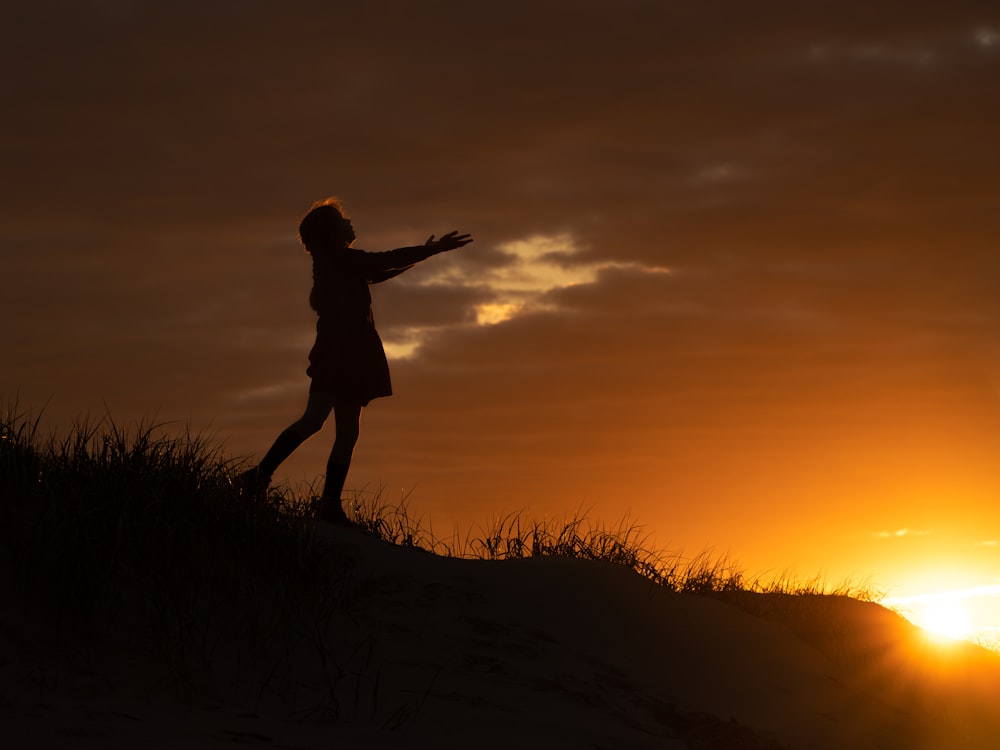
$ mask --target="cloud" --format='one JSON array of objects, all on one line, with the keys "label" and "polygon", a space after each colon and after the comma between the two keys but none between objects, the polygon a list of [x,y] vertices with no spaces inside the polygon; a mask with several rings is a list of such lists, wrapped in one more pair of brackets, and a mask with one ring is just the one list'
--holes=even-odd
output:
[{"label": "cloud", "polygon": [[828,63],[848,62],[855,63],[865,63],[902,66],[915,69],[927,69],[939,61],[939,55],[929,47],[899,47],[876,43],[863,46],[840,48],[834,46],[816,45],[808,50],[809,59],[819,62]]},{"label": "cloud", "polygon": [[565,298],[559,295],[562,291],[598,284],[606,273],[617,269],[657,275],[668,273],[667,269],[638,263],[596,259],[583,255],[572,233],[561,233],[554,235],[534,235],[501,243],[493,253],[487,252],[486,262],[475,258],[466,263],[465,258],[475,255],[475,248],[464,251],[451,262],[415,275],[416,281],[408,285],[417,289],[403,293],[414,303],[413,296],[422,290],[433,293],[439,299],[445,295],[464,302],[467,308],[447,321],[401,324],[396,321],[383,337],[388,354],[396,359],[418,355],[421,345],[432,336],[446,336],[452,329],[498,325],[522,316],[540,313],[558,313]]},{"label": "cloud", "polygon": [[915,530],[905,528],[892,531],[881,531],[872,533],[873,537],[881,539],[901,539],[907,537],[919,537],[932,535],[934,532],[927,530]]},{"label": "cloud", "polygon": [[977,45],[986,50],[993,50],[1000,46],[1000,31],[990,28],[984,27],[980,27],[973,33],[973,39]]}]

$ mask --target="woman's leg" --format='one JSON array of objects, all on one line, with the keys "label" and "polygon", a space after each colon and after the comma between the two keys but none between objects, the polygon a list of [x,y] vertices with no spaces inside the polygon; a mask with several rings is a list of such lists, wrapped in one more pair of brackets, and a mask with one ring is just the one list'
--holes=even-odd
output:
[{"label": "woman's leg", "polygon": [[303,416],[280,434],[257,467],[258,483],[266,487],[278,466],[292,454],[303,442],[321,429],[334,406],[335,399],[332,394],[311,391]]},{"label": "woman's leg", "polygon": [[335,441],[328,460],[326,480],[323,496],[333,498],[339,502],[346,477],[360,433],[360,421],[363,408],[362,404],[356,400],[339,398],[333,404],[336,432]]}]

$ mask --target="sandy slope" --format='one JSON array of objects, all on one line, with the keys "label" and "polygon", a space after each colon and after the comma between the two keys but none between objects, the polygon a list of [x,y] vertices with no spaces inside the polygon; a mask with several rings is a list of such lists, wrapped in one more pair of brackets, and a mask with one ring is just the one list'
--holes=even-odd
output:
[{"label": "sandy slope", "polygon": [[[13,609],[0,620],[0,712],[8,747],[125,748],[337,747],[418,748],[701,748],[830,750],[880,748],[961,750],[1000,747],[1000,664],[994,655],[973,647],[937,648],[899,617],[874,605],[833,597],[802,599],[756,597],[746,603],[762,616],[751,615],[728,602],[658,590],[630,571],[603,563],[549,558],[496,562],[450,560],[387,545],[351,531],[323,530],[339,561],[349,596],[348,616],[329,620],[339,662],[323,666],[314,651],[289,651],[289,670],[301,684],[336,691],[337,717],[275,710],[266,700],[247,701],[247,685],[216,680],[211,690],[188,702],[165,698],[162,684],[142,678],[141,642],[131,652],[91,654],[88,666],[42,667],[34,657],[40,630]],[[222,643],[214,652],[219,660],[233,659]]]}]

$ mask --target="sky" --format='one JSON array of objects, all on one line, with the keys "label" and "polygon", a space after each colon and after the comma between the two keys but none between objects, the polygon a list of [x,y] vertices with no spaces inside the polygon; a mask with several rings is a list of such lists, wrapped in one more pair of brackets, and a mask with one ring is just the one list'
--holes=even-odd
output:
[{"label": "sky", "polygon": [[[612,525],[626,516],[649,532],[651,544],[690,555],[727,556],[752,574],[862,580],[899,594],[1000,585],[1000,181],[1000,10],[994,2],[547,0],[405,2],[32,0],[0,9],[2,196],[0,203],[0,397],[42,413],[48,429],[65,429],[78,417],[151,420],[209,435],[232,456],[257,458],[304,407],[315,318],[307,303],[311,264],[296,240],[297,223],[313,201],[335,194],[343,199],[366,251],[416,244],[453,229],[474,234],[474,243],[373,288],[375,316],[390,358],[395,394],[368,407],[347,489],[407,503],[443,537],[513,513],[544,520],[579,513]],[[333,437],[332,423],[281,468],[280,480],[304,483],[320,475]]]}]

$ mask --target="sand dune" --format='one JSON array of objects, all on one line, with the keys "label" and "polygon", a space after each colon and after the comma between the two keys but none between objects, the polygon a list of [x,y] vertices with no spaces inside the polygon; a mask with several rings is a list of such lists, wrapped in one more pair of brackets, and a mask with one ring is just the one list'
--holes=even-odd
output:
[{"label": "sand dune", "polygon": [[[733,749],[737,750],[996,749],[1000,740],[1000,657],[971,645],[936,646],[902,618],[876,605],[845,598],[734,594],[726,600],[664,591],[626,569],[603,562],[553,558],[495,561],[454,560],[386,544],[355,531],[325,528],[322,534],[348,606],[328,617],[329,632],[315,634],[316,642],[338,643],[334,654],[289,643],[287,665],[266,684],[294,684],[295,705],[280,705],[250,668],[235,663],[242,657],[222,640],[212,646],[213,660],[188,696],[174,690],[137,626],[120,626],[133,635],[59,661],[40,657],[56,625],[14,608],[1,615],[0,707],[7,747],[99,748],[486,748]],[[310,710],[324,694],[326,710]]]}]

